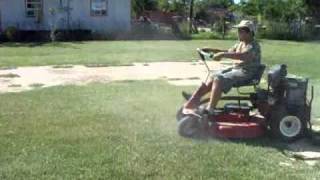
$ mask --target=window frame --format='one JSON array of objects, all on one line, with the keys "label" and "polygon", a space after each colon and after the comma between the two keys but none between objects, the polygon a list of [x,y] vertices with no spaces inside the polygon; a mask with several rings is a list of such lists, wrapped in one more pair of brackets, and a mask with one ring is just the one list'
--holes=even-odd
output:
[{"label": "window frame", "polygon": [[100,12],[100,13],[96,13],[97,11],[96,11],[92,9],[92,5],[94,0],[90,0],[90,15],[96,17],[101,17],[108,16],[108,11],[109,7],[108,9],[109,5],[109,0],[103,0],[101,1],[105,1],[106,5],[105,13],[103,13],[102,14],[103,10],[99,10],[98,12]]},{"label": "window frame", "polygon": [[[37,17],[36,13],[37,9],[42,15],[43,11],[43,0],[25,0],[25,16],[28,18],[35,18]],[[29,3],[34,4],[39,4],[39,9],[35,8],[28,8]],[[33,11],[34,13],[34,15],[29,15],[28,13],[29,11]],[[34,1],[33,3],[29,1]],[[39,1],[40,2],[35,2],[35,1]]]}]

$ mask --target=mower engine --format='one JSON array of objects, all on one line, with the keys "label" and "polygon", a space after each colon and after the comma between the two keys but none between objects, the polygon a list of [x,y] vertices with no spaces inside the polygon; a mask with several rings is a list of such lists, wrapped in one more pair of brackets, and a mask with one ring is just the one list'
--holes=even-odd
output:
[{"label": "mower engine", "polygon": [[312,90],[312,97],[309,101],[307,98],[308,83],[308,79],[300,77],[292,76],[287,76],[287,69],[286,65],[276,65],[269,71],[268,76],[268,86],[267,95],[264,100],[268,102],[268,108],[264,109],[264,114],[267,121],[269,125],[271,131],[274,136],[281,139],[285,141],[292,141],[307,134],[307,130],[311,128],[310,118],[311,111],[311,107],[313,96],[313,87]]}]

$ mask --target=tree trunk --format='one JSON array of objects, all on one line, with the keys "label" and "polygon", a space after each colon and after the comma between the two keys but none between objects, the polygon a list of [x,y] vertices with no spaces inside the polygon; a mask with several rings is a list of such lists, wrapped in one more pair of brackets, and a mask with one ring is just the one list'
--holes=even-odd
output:
[{"label": "tree trunk", "polygon": [[193,12],[194,4],[194,0],[191,0],[190,2],[190,6],[189,21],[190,21],[189,24],[189,32],[191,35],[192,31],[193,17]]},{"label": "tree trunk", "polygon": [[226,31],[226,24],[224,16],[222,19],[222,27],[223,25],[222,29],[223,27],[223,33],[222,31],[223,35],[222,33],[222,39],[225,39]]}]

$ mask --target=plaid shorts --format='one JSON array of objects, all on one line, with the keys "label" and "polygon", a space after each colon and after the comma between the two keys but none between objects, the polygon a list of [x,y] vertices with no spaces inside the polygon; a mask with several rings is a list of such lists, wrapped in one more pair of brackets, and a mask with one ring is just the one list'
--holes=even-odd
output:
[{"label": "plaid shorts", "polygon": [[253,79],[254,78],[253,75],[246,73],[243,69],[227,68],[229,69],[225,69],[213,74],[212,77],[215,80],[219,79],[222,83],[222,90],[225,94],[229,92],[235,85],[240,84],[243,82],[247,82]]}]

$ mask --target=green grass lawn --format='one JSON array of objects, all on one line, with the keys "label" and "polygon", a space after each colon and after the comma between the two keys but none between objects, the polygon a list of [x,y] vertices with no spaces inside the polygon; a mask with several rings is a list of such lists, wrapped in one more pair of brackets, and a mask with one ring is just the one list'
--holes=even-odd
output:
[{"label": "green grass lawn", "polygon": [[[0,94],[0,179],[187,179],[320,179],[320,163],[313,167],[308,166],[302,161],[293,162],[282,152],[287,150],[284,145],[274,143],[271,139],[265,138],[245,142],[219,141],[213,140],[205,141],[186,139],[178,136],[176,131],[175,112],[183,102],[180,93],[183,88],[192,91],[195,87],[175,87],[161,81],[121,82],[107,84],[91,84],[87,86],[72,86],[48,88],[19,93]],[[231,46],[235,41],[202,41],[118,41],[98,42],[31,44],[16,44],[12,43],[0,44],[0,67],[14,66],[81,64],[101,64],[114,65],[129,64],[134,62],[175,61],[191,61],[197,59],[197,55],[194,50],[198,47],[209,46],[226,48]],[[263,60],[265,64],[288,63],[290,73],[311,77],[312,83],[316,88],[316,97],[314,105],[313,117],[320,117],[320,102],[317,98],[320,94],[320,89],[319,59],[316,53],[320,51],[320,44],[311,42],[307,43],[280,41],[265,41],[261,42],[263,50]],[[284,162],[293,165],[288,167],[279,164]]]},{"label": "green grass lawn", "polygon": [[[310,167],[301,161],[292,161],[282,153],[284,146],[276,145],[271,140],[264,138],[255,141],[239,142],[221,142],[213,140],[205,141],[186,139],[178,136],[176,132],[175,111],[183,101],[180,95],[181,87],[171,86],[164,82],[159,81],[155,82],[145,81],[147,82],[122,82],[107,84],[93,84],[89,86],[79,87],[73,86],[49,88],[20,93],[0,94],[0,179],[161,179],[291,179],[320,179],[320,164]],[[281,166],[280,163],[292,163],[292,167]],[[189,91],[194,87],[188,87]]]},{"label": "green grass lawn", "polygon": [[[195,49],[199,47],[210,46],[210,47],[227,48],[231,47],[236,41],[230,40],[226,41],[216,40],[195,40],[193,41],[108,41],[61,43],[48,43],[40,44],[30,43],[26,44],[14,43],[10,43],[0,44],[0,66],[21,66],[44,65],[79,64],[105,64],[110,65],[129,64],[133,62],[175,61],[189,61],[198,59]],[[287,63],[292,71],[313,77],[320,78],[317,67],[320,67],[320,62],[316,52],[320,52],[320,43],[316,42],[299,42],[279,41],[261,40],[263,55],[263,60],[265,64]]]},{"label": "green grass lawn", "polygon": [[[198,56],[194,49],[205,46],[225,48],[231,47],[236,41],[232,40],[194,40],[192,41],[101,41],[79,42],[57,43],[8,43],[0,44],[0,67],[14,66],[55,65],[76,64],[98,65],[102,66],[109,65],[126,65],[135,62],[177,61],[188,61],[197,60]],[[283,63],[288,65],[289,73],[300,75],[311,78],[311,83],[318,85],[320,80],[320,75],[318,67],[320,67],[320,60],[316,52],[320,52],[320,42],[297,42],[283,41],[261,40],[263,62],[269,66]],[[320,109],[320,100],[316,100],[315,107]],[[320,92],[316,88],[316,93]],[[320,116],[320,111],[317,115]]]}]

